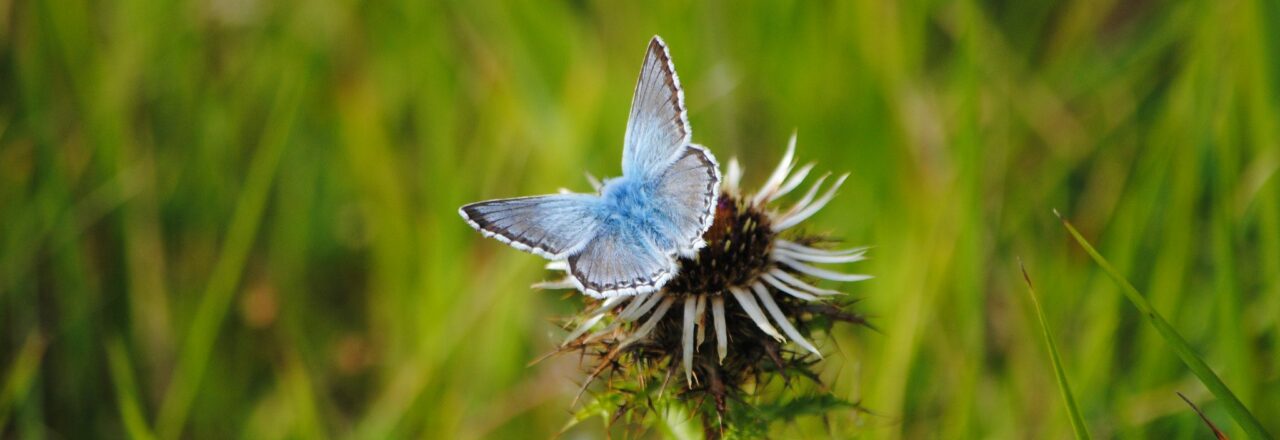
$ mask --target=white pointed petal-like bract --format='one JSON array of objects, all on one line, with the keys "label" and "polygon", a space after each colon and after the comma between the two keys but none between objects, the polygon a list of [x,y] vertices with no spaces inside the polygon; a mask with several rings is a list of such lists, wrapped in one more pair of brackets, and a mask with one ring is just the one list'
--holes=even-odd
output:
[{"label": "white pointed petal-like bract", "polygon": [[817,295],[827,296],[836,295],[843,295],[843,292],[815,287],[778,268],[773,268],[767,273],[782,281],[799,289],[804,290]]},{"label": "white pointed petal-like bract", "polygon": [[611,310],[624,301],[628,297],[614,297],[604,300],[598,308],[591,312],[590,316],[572,332],[567,336],[562,345],[566,345],[573,341],[586,332],[603,318],[607,312]]},{"label": "white pointed petal-like bract", "polygon": [[821,358],[821,354],[812,344],[808,342],[790,322],[772,298],[767,288],[758,282],[752,284],[752,288],[761,302],[777,324],[791,340]]},{"label": "white pointed petal-like bract", "polygon": [[718,295],[712,298],[712,311],[716,337],[717,339],[717,350],[719,363],[723,365],[723,361],[727,354],[727,329],[725,321],[725,316],[724,299],[723,295]]},{"label": "white pointed petal-like bract", "polygon": [[796,253],[819,256],[842,256],[860,253],[864,253],[868,251],[869,247],[865,246],[847,249],[837,250],[831,250],[815,248],[786,240],[778,239],[773,242],[777,247],[784,248]]},{"label": "white pointed petal-like bract", "polygon": [[808,293],[799,290],[782,282],[768,273],[761,274],[761,279],[778,289],[794,297],[808,301],[817,301],[818,298]]},{"label": "white pointed petal-like bract", "polygon": [[625,301],[629,297],[612,297],[614,298],[609,298],[603,301],[600,306],[593,310],[591,313],[595,315],[602,315],[620,304]]},{"label": "white pointed petal-like bract", "polygon": [[815,165],[814,163],[809,163],[797,170],[775,193],[771,195],[767,201],[773,201],[789,193],[801,184]]},{"label": "white pointed petal-like bract", "polygon": [[779,341],[784,341],[785,339],[769,322],[767,318],[761,310],[751,294],[740,287],[730,287],[730,292],[748,315],[762,331]]},{"label": "white pointed petal-like bract", "polygon": [[[636,320],[653,310],[655,305],[659,304],[659,301],[665,298],[667,292],[664,290],[660,290],[655,292],[649,301],[647,301],[645,305],[638,310],[635,315],[630,318],[631,321]],[[656,310],[653,314],[657,314]]]},{"label": "white pointed petal-like bract", "polygon": [[817,195],[827,178],[832,174],[828,172],[819,177],[805,194],[789,209],[785,212],[779,215],[775,215],[774,218],[777,221],[783,221],[787,216],[800,210],[811,203]]},{"label": "white pointed petal-like bract", "polygon": [[760,206],[767,201],[772,199],[773,195],[783,183],[790,171],[794,165],[794,153],[796,141],[796,135],[794,132],[789,141],[787,149],[783,157],[778,166],[753,199],[752,204],[755,206]]},{"label": "white pointed petal-like bract", "polygon": [[593,341],[612,332],[620,326],[623,321],[618,320],[614,320],[600,330],[592,333],[583,338],[584,343],[588,342]]},{"label": "white pointed petal-like bract", "polygon": [[[619,318],[623,321],[628,322],[634,321],[652,309],[665,294],[665,290],[660,290],[643,297],[638,296],[630,305],[619,314]],[[637,301],[640,305],[636,306]]]},{"label": "white pointed petal-like bract", "polygon": [[775,247],[774,252],[797,260],[816,263],[849,263],[861,261],[866,259],[865,254],[861,253],[840,256],[818,255],[808,254],[792,251],[782,247]]},{"label": "white pointed petal-like bract", "polygon": [[618,313],[618,317],[621,319],[626,316],[629,316],[634,313],[638,309],[642,307],[647,300],[651,298],[652,294],[643,294],[634,296],[620,297],[622,298],[631,300],[629,304]]},{"label": "white pointed petal-like bract", "polygon": [[856,274],[847,274],[814,267],[800,262],[785,256],[774,254],[773,258],[777,261],[805,274],[816,277],[835,281],[852,282],[862,281],[872,278],[870,275]]},{"label": "white pointed petal-like bract", "polygon": [[570,289],[575,288],[575,285],[570,278],[565,278],[558,280],[544,281],[533,284],[530,288],[537,289],[549,290]]},{"label": "white pointed petal-like bract", "polygon": [[694,347],[694,330],[697,301],[691,296],[685,299],[684,304],[683,327],[682,361],[686,376],[687,383],[689,387],[693,386],[692,364]]},{"label": "white pointed petal-like bract", "polygon": [[567,272],[569,269],[568,262],[565,260],[558,260],[549,262],[544,266],[548,270],[564,271]]},{"label": "white pointed petal-like bract", "polygon": [[[792,168],[779,168],[766,184],[752,198],[751,202],[753,206],[764,206],[771,201],[775,199],[778,191],[783,182],[781,179],[785,179],[791,172]],[[773,179],[780,176],[779,180],[775,182]]]},{"label": "white pointed petal-like bract", "polygon": [[738,190],[740,182],[743,175],[743,169],[735,156],[729,160],[724,178],[726,187],[732,190]]},{"label": "white pointed petal-like bract", "polygon": [[659,321],[663,318],[670,307],[676,298],[664,298],[648,319],[624,341],[620,343],[619,348],[625,347],[648,336],[656,326]]},{"label": "white pointed petal-like bract", "polygon": [[844,181],[848,178],[849,174],[844,174],[817,200],[811,204],[803,208],[798,212],[785,214],[779,223],[774,224],[773,229],[776,232],[783,231],[800,223],[820,210],[829,202],[833,199],[837,191],[842,185]]},{"label": "white pointed petal-like bract", "polygon": [[600,315],[596,315],[589,318],[578,326],[575,330],[568,335],[561,344],[561,346],[566,346],[575,340],[587,331],[602,319],[605,315],[601,314]]}]

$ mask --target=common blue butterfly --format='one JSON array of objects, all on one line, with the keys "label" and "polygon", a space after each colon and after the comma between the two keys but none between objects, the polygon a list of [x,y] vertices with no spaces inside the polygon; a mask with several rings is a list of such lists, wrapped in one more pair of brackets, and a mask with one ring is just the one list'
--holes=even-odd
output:
[{"label": "common blue butterfly", "polygon": [[659,289],[677,272],[677,256],[692,256],[705,245],[701,236],[712,226],[721,175],[715,157],[704,147],[691,143],[691,134],[680,83],[664,41],[655,35],[649,43],[635,89],[624,140],[622,177],[606,180],[597,194],[562,194],[492,200],[465,205],[458,212],[477,231],[522,250],[553,260],[567,260],[569,277],[579,290],[596,298],[648,293]]}]

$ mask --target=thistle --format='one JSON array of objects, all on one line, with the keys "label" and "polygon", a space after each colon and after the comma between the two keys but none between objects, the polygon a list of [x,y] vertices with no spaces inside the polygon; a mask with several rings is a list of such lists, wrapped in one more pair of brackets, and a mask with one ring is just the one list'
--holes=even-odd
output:
[{"label": "thistle", "polygon": [[[588,310],[571,321],[575,326],[556,353],[579,352],[597,359],[585,383],[584,389],[608,371],[609,389],[594,401],[609,407],[614,419],[638,417],[654,407],[652,391],[662,398],[677,367],[683,371],[684,390],[674,391],[678,406],[701,417],[707,437],[719,437],[728,428],[751,426],[763,431],[759,418],[735,421],[730,406],[777,376],[787,381],[793,372],[818,382],[812,366],[823,354],[810,340],[814,331],[825,331],[836,321],[865,324],[861,317],[842,310],[850,303],[841,292],[817,286],[815,281],[854,282],[871,278],[867,275],[843,273],[819,265],[854,263],[865,259],[867,248],[831,249],[835,241],[824,236],[795,231],[797,226],[830,203],[848,175],[842,175],[827,185],[830,175],[821,176],[794,204],[780,206],[779,200],[801,186],[814,167],[812,163],[796,168],[794,134],[781,162],[761,188],[753,194],[744,193],[739,186],[743,171],[736,160],[730,161],[718,200],[713,224],[703,237],[707,245],[691,258],[680,258],[678,273],[660,289],[652,293],[588,301]],[[573,289],[572,279],[568,277],[534,285],[538,289]],[[561,260],[548,264],[550,270],[567,271],[568,265]]]}]

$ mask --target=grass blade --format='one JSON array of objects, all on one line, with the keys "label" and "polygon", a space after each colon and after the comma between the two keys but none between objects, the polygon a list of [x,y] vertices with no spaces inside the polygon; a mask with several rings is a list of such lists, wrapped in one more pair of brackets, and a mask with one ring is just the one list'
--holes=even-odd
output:
[{"label": "grass blade", "polygon": [[1272,438],[1262,425],[1218,376],[1194,351],[1182,336],[1156,311],[1141,293],[1109,264],[1074,227],[1071,223],[1054,210],[1054,214],[1058,217],[1075,240],[1116,283],[1127,298],[1151,323],[1161,337],[1192,372],[1224,406],[1229,415],[1251,438],[1268,439]]},{"label": "grass blade", "polygon": [[138,399],[138,391],[130,363],[128,352],[120,339],[112,337],[107,343],[106,348],[110,373],[116,392],[116,402],[119,407],[120,416],[126,432],[131,439],[138,440],[153,440],[157,438],[150,431],[140,403]]},{"label": "grass blade", "polygon": [[161,404],[155,430],[160,439],[180,438],[192,405],[197,395],[223,321],[235,294],[265,211],[279,161],[287,144],[301,94],[301,85],[294,79],[286,81],[278,90],[275,107],[269,117],[261,142],[250,165],[242,192],[238,199],[217,261],[188,330],[170,383]]},{"label": "grass blade", "polygon": [[22,347],[10,363],[3,386],[0,390],[0,435],[4,432],[10,411],[20,402],[25,399],[37,374],[47,345],[47,340],[37,331],[33,331],[28,334]]},{"label": "grass blade", "polygon": [[1047,319],[1039,302],[1032,283],[1020,259],[1019,264],[1025,282],[1028,288],[1028,293],[1037,314],[1037,318],[1043,334],[1049,353],[1056,380],[1061,393],[1070,418],[1073,430],[1077,439],[1087,440],[1091,438],[1072,393],[1054,340],[1048,326]]}]

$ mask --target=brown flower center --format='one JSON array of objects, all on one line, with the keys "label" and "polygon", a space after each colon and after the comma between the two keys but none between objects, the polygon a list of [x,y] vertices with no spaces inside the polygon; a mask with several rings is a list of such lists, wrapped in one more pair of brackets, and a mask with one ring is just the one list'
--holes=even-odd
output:
[{"label": "brown flower center", "polygon": [[747,204],[723,192],[719,198],[713,224],[703,236],[707,244],[694,258],[681,258],[679,274],[664,287],[670,293],[678,295],[721,294],[732,286],[747,286],[770,267],[769,257],[775,233],[770,229],[768,216]]}]

